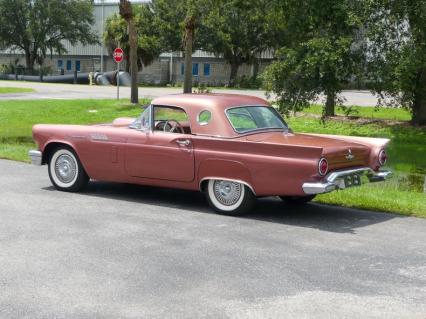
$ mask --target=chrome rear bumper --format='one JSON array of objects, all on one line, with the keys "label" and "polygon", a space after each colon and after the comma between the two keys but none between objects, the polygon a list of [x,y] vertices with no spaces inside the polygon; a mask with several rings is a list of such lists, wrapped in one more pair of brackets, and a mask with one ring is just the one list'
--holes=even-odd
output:
[{"label": "chrome rear bumper", "polygon": [[343,170],[330,173],[326,176],[322,182],[310,183],[304,183],[302,186],[304,192],[309,195],[325,193],[340,189],[345,189],[345,177],[352,175],[366,176],[369,182],[378,182],[383,181],[390,177],[392,173],[391,171],[382,171],[376,172],[367,167],[357,168],[358,169]]},{"label": "chrome rear bumper", "polygon": [[35,150],[30,150],[28,154],[31,159],[31,163],[34,165],[42,165],[42,152]]}]

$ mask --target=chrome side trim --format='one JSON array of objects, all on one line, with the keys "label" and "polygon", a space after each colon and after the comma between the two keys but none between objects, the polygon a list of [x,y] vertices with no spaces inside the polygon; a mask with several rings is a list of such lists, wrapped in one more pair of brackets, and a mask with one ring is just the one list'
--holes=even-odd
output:
[{"label": "chrome side trim", "polygon": [[243,184],[248,187],[250,188],[250,189],[256,197],[256,194],[252,186],[246,182],[241,180],[232,179],[220,177],[204,177],[204,178],[200,180],[199,184],[199,188],[201,192],[202,190],[202,188],[201,187],[203,182],[207,180],[224,180],[233,182],[237,182]]},{"label": "chrome side trim", "polygon": [[31,163],[34,165],[38,165],[38,166],[42,165],[42,152],[35,150],[30,150],[28,154],[31,159]]},{"label": "chrome side trim", "polygon": [[313,183],[309,182],[303,184],[302,187],[304,192],[309,195],[327,193],[336,190],[341,189],[345,189],[344,177],[353,174],[364,175],[368,177],[369,182],[378,182],[383,181],[387,179],[392,175],[392,171],[380,171],[376,172],[368,167],[360,167],[362,168],[351,169],[332,172],[327,175],[322,182]]}]

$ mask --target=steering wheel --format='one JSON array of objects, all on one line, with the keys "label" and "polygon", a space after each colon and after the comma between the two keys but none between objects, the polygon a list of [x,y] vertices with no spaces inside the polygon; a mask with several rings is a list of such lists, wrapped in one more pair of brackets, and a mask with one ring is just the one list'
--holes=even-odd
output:
[{"label": "steering wheel", "polygon": [[[184,130],[182,126],[178,121],[174,120],[166,120],[163,129],[164,132],[168,132],[167,131],[172,133],[176,132],[177,133],[184,134]],[[166,129],[169,125],[170,129]]]}]

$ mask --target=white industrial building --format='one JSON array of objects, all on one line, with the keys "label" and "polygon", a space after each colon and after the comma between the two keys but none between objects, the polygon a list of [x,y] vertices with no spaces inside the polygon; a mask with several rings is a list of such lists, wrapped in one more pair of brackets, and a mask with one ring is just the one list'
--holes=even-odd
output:
[{"label": "white industrial building", "polygon": [[[111,71],[116,69],[116,65],[106,48],[102,45],[81,45],[83,44],[72,45],[66,41],[64,43],[67,53],[60,55],[55,54],[46,58],[44,66],[49,67],[51,74],[72,73],[76,70],[79,72]],[[183,56],[181,52],[176,52],[172,53],[163,53],[154,63],[147,67],[144,67],[140,74],[140,82],[154,83],[158,84],[163,83],[176,83],[183,82]],[[226,84],[229,78],[230,68],[221,57],[216,57],[208,52],[196,51],[193,55],[193,74],[194,82],[206,83],[212,85],[217,85]],[[92,28],[98,33],[101,43],[104,24],[108,17],[119,11],[118,5],[118,1],[105,1],[99,0],[94,2],[94,9],[95,23]],[[18,50],[5,50],[0,52],[0,64],[12,64],[25,65],[25,59],[23,54]],[[239,70],[239,76],[250,76],[253,72],[253,66],[247,65],[242,65]],[[265,54],[262,58],[259,70],[260,72],[271,61],[272,54]],[[137,1],[140,2],[146,2],[150,0]]]}]

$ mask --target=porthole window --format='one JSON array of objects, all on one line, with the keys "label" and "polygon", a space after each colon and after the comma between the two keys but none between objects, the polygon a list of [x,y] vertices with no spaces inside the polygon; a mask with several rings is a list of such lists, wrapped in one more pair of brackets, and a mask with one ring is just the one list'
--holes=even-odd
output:
[{"label": "porthole window", "polygon": [[198,115],[197,120],[200,125],[207,125],[211,120],[212,116],[211,112],[207,110],[202,110]]}]

